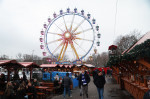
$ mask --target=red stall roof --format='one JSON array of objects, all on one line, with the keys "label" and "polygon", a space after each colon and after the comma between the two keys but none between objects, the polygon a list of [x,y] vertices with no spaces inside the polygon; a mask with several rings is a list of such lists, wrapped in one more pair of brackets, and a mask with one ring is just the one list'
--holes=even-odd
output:
[{"label": "red stall roof", "polygon": [[29,67],[34,68],[39,68],[40,66],[33,62],[18,62],[26,68],[31,68]]},{"label": "red stall roof", "polygon": [[17,63],[17,61],[15,60],[0,60],[0,64],[1,66],[4,65],[11,63]]},{"label": "red stall roof", "polygon": [[23,65],[19,63],[15,60],[0,60],[0,66],[4,67],[5,66],[6,67],[11,66],[9,67],[14,67],[18,68],[21,67],[22,69]]},{"label": "red stall roof", "polygon": [[40,65],[40,67],[56,67],[58,65],[56,64],[44,64]]}]

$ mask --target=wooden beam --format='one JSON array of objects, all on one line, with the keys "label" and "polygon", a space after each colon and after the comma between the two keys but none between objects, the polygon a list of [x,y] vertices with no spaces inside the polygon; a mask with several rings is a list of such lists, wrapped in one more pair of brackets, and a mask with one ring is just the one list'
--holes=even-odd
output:
[{"label": "wooden beam", "polygon": [[137,61],[139,63],[145,66],[150,69],[150,63],[149,63],[143,59],[141,59]]}]

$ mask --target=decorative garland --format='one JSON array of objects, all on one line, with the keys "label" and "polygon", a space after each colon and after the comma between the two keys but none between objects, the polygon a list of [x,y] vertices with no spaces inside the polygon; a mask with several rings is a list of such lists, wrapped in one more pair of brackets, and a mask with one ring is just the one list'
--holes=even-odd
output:
[{"label": "decorative garland", "polygon": [[112,66],[116,65],[120,63],[124,60],[127,61],[131,61],[138,60],[144,58],[145,58],[149,59],[150,57],[150,39],[147,39],[145,42],[135,46],[132,50],[127,53],[125,53],[125,54],[112,57],[111,56],[107,64],[108,66]]}]

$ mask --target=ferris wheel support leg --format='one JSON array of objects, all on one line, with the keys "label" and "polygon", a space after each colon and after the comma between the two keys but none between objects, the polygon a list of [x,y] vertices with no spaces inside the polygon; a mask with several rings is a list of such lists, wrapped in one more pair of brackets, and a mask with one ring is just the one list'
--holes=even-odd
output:
[{"label": "ferris wheel support leg", "polygon": [[65,43],[64,43],[60,53],[58,58],[58,62],[59,61],[63,50],[65,45]]},{"label": "ferris wheel support leg", "polygon": [[78,60],[79,58],[79,57],[75,48],[73,44],[74,43],[70,43],[71,46],[73,50],[74,51],[77,58]]},{"label": "ferris wheel support leg", "polygon": [[68,46],[68,43],[66,43],[64,51],[60,60],[62,60],[65,54],[66,50]]}]

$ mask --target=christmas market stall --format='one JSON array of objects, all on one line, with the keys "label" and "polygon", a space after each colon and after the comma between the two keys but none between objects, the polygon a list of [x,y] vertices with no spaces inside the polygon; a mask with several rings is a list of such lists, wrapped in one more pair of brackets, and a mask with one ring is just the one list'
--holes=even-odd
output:
[{"label": "christmas market stall", "polygon": [[30,79],[31,81],[32,77],[33,68],[40,68],[40,66],[33,62],[18,62],[22,65],[23,65],[24,68],[28,68],[30,72]]},{"label": "christmas market stall", "polygon": [[10,81],[10,73],[13,71],[17,72],[19,69],[23,68],[23,65],[19,63],[15,60],[0,60],[0,66],[3,68],[7,69],[7,81]]},{"label": "christmas market stall", "polygon": [[118,81],[116,82],[120,84],[120,88],[123,89],[127,90],[135,99],[143,99],[144,94],[148,91],[147,80],[147,79],[150,75],[150,40],[150,32],[146,33],[141,39],[128,49],[121,54],[123,55],[116,55],[112,57],[109,58],[109,60],[108,65],[112,68],[113,72],[113,77]]}]

